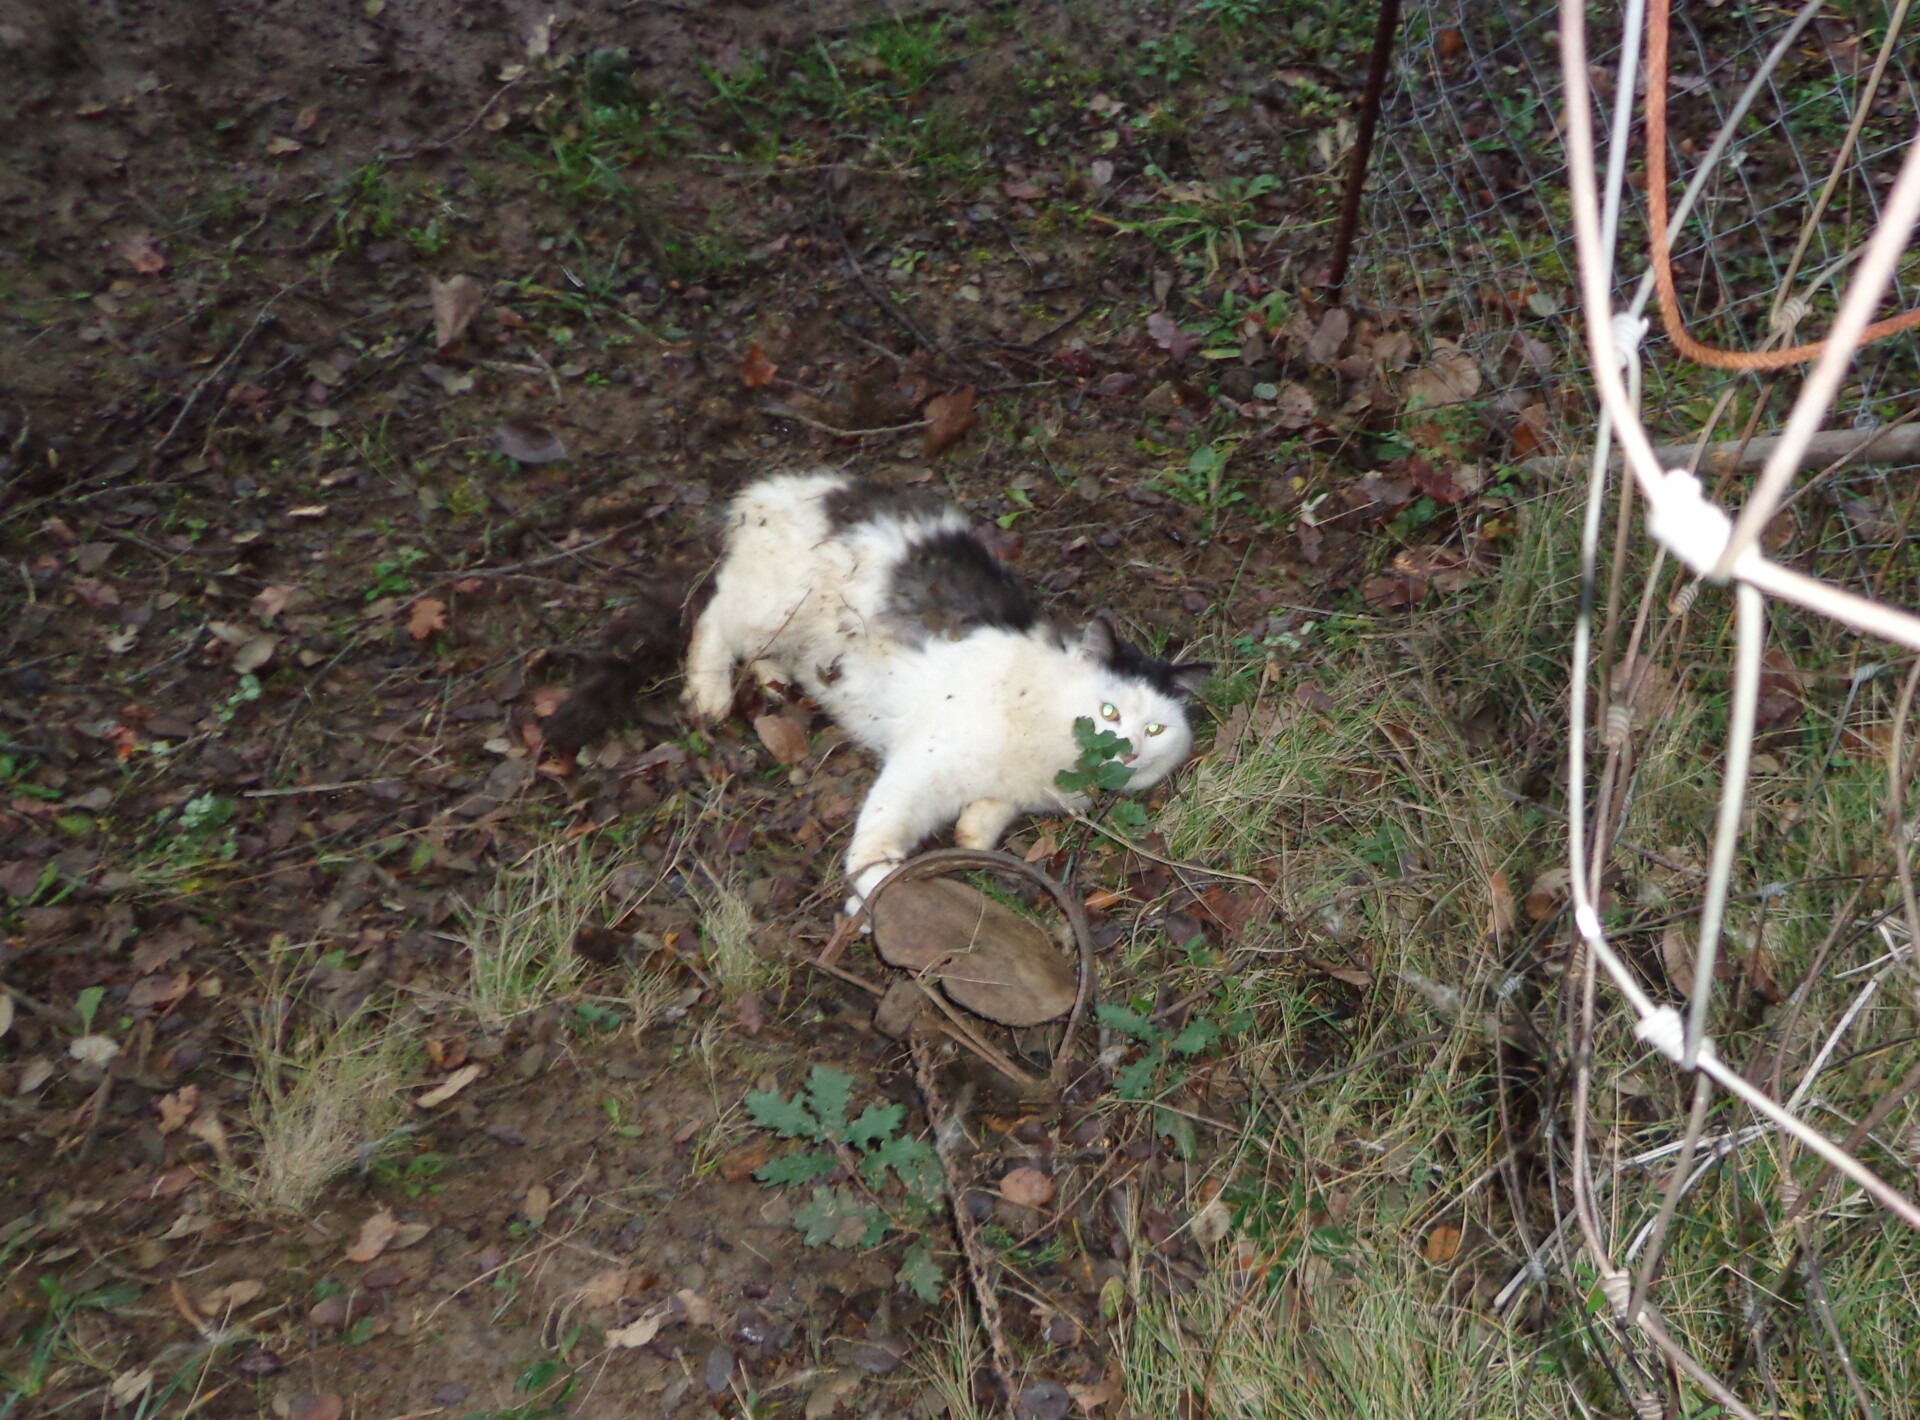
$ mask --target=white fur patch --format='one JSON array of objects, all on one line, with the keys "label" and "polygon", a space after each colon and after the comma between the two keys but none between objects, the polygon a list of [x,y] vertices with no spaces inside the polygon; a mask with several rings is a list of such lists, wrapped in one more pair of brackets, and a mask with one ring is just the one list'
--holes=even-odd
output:
[{"label": "white fur patch", "polygon": [[1086,807],[1085,798],[1059,789],[1054,776],[1079,762],[1073,722],[1082,716],[1132,742],[1131,789],[1151,787],[1185,762],[1192,735],[1182,702],[1086,656],[1045,625],[1022,632],[980,627],[955,640],[937,637],[909,646],[888,630],[885,612],[893,572],[918,536],[967,527],[958,511],[881,516],[834,531],[823,500],[854,480],[825,470],[769,478],[747,488],[733,502],[713,599],[696,626],[689,654],[687,697],[696,714],[713,720],[730,709],[736,665],[767,662],[808,693],[883,765],[856,824],[846,869],[859,896],[928,836],[957,823],[972,846],[994,847],[1014,815]]}]

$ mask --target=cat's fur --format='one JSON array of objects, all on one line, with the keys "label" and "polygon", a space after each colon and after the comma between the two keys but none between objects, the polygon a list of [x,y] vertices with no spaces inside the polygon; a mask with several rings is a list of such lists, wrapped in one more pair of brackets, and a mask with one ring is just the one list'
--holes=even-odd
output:
[{"label": "cat's fur", "polygon": [[732,708],[735,665],[747,662],[762,680],[798,684],[883,765],[860,814],[845,866],[859,898],[928,836],[952,823],[961,846],[994,848],[1018,813],[1086,808],[1087,797],[1058,788],[1054,776],[1079,762],[1073,722],[1084,717],[1132,742],[1130,790],[1157,784],[1187,759],[1193,741],[1183,701],[1207,668],[1174,665],[1125,645],[1102,618],[1070,637],[1043,619],[1027,590],[969,531],[962,515],[928,494],[896,491],[825,470],[771,477],[747,487],[732,503],[712,598],[695,626],[687,662],[687,700],[700,719],[716,720]]}]

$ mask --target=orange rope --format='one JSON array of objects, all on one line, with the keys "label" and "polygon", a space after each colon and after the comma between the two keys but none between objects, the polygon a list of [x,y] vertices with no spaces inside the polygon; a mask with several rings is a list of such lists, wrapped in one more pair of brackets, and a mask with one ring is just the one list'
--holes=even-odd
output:
[{"label": "orange rope", "polygon": [[[1682,319],[1671,262],[1668,220],[1666,147],[1667,141],[1666,111],[1670,36],[1670,0],[1651,0],[1648,19],[1645,111],[1647,148],[1647,198],[1651,255],[1664,330],[1681,356],[1711,368],[1746,371],[1772,371],[1810,362],[1823,354],[1827,340],[1761,352],[1723,349],[1702,344],[1687,329]],[[1860,347],[1920,326],[1920,307],[1866,326],[1858,340]]]}]

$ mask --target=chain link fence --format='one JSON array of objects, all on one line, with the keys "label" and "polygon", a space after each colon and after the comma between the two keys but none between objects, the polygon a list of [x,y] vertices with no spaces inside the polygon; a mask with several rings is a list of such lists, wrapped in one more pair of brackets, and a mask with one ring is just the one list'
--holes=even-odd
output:
[{"label": "chain link fence", "polygon": [[[1488,424],[1547,504],[1581,502],[1581,593],[1569,657],[1566,858],[1569,905],[1553,928],[1569,962],[1550,1004],[1551,1063],[1532,1169],[1511,1174],[1514,1268],[1500,1305],[1532,1297],[1556,1335],[1643,1414],[1914,1414],[1920,1389],[1920,1008],[1910,774],[1919,609],[1920,325],[1862,344],[1861,327],[1920,307],[1920,259],[1909,243],[1920,200],[1920,44],[1905,0],[1785,9],[1725,4],[1565,13],[1510,1],[1414,4],[1408,6],[1381,128],[1355,297],[1474,354],[1492,389]],[[1670,206],[1670,313],[1654,297],[1661,205]],[[1789,363],[1756,353],[1822,340],[1834,347]]]}]

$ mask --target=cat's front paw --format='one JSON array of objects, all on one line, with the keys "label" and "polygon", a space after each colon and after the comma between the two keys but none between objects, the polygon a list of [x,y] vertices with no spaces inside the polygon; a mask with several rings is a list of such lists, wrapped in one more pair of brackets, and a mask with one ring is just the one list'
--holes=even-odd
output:
[{"label": "cat's front paw", "polygon": [[708,678],[690,675],[681,698],[690,715],[701,724],[713,724],[725,719],[731,713],[733,693],[731,677]]},{"label": "cat's front paw", "polygon": [[851,916],[857,913],[871,894],[874,888],[898,866],[901,859],[883,859],[859,870],[852,878],[853,893],[846,902],[844,910],[846,915]]}]

